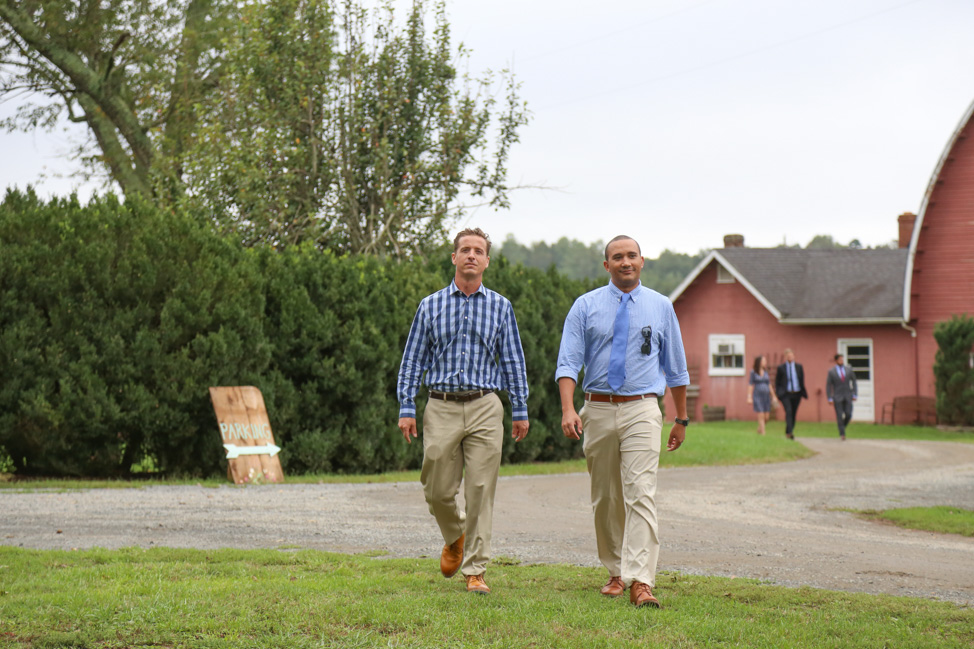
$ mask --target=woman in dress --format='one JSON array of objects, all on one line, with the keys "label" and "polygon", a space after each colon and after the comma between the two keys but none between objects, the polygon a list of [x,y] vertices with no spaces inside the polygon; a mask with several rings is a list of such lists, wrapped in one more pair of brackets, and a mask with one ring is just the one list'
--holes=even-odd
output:
[{"label": "woman in dress", "polygon": [[747,397],[747,402],[753,404],[753,408],[757,415],[757,432],[760,436],[765,434],[765,426],[770,417],[771,403],[776,400],[770,386],[770,377],[767,371],[766,360],[764,356],[759,356],[755,359],[753,368],[750,373]]}]

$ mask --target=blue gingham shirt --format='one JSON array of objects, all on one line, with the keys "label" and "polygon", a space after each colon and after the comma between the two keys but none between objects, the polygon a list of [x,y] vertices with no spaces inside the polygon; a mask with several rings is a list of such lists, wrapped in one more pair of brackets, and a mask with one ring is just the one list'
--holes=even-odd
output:
[{"label": "blue gingham shirt", "polygon": [[[662,395],[666,387],[689,385],[689,377],[679,324],[670,300],[658,293],[639,284],[630,294],[631,298],[627,303],[629,327],[625,361],[626,374],[624,384],[616,394],[628,396],[651,393]],[[565,321],[554,380],[567,377],[577,381],[583,365],[585,369],[583,388],[585,392],[613,394],[608,384],[608,369],[616,314],[623,292],[611,282],[606,286],[591,291],[576,299]]]},{"label": "blue gingham shirt", "polygon": [[426,385],[432,390],[450,392],[483,389],[508,390],[514,421],[527,420],[528,387],[523,352],[513,308],[509,300],[482,285],[468,298],[452,281],[450,286],[422,299],[409,333],[399,373],[397,394],[400,405],[400,417],[416,417],[415,399],[424,373]]}]

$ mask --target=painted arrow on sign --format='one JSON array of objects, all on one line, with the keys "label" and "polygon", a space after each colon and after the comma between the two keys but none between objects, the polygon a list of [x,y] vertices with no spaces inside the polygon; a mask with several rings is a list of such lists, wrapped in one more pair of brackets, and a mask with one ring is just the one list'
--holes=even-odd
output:
[{"label": "painted arrow on sign", "polygon": [[267,455],[274,456],[282,449],[274,444],[258,446],[239,446],[232,444],[223,444],[227,451],[227,459],[233,459],[243,455]]}]

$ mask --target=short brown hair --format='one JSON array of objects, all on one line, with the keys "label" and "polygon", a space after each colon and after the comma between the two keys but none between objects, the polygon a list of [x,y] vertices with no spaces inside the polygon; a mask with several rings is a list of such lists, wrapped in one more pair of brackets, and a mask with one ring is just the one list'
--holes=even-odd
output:
[{"label": "short brown hair", "polygon": [[630,240],[636,243],[638,252],[641,256],[641,249],[637,241],[631,237],[627,235],[618,235],[609,241],[606,245],[604,251],[605,260],[608,261],[608,247],[612,243],[623,240]]},{"label": "short brown hair", "polygon": [[489,256],[491,245],[491,241],[489,235],[480,228],[467,228],[457,233],[454,239],[454,253],[458,251],[461,238],[465,236],[476,236],[485,240],[486,244],[486,254]]}]

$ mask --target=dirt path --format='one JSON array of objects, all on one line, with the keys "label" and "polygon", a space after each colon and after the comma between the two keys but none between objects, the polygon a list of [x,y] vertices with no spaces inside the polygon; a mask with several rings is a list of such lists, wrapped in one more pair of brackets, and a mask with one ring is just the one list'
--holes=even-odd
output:
[{"label": "dirt path", "polygon": [[[936,598],[974,606],[974,538],[918,532],[860,520],[838,508],[865,509],[942,505],[974,508],[974,445],[956,443],[807,439],[800,440],[819,454],[799,462],[754,466],[661,470],[659,498],[662,545],[660,569],[702,574],[760,578],[777,584]],[[251,488],[152,487],[143,489],[24,493],[0,491],[0,544],[33,548],[147,547],[240,548],[300,547],[342,552],[385,551],[392,556],[439,556],[440,542],[417,483],[367,485],[285,485]],[[586,474],[500,479],[495,507],[494,554],[532,562],[562,562],[597,565]]]}]

